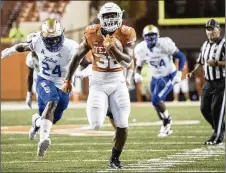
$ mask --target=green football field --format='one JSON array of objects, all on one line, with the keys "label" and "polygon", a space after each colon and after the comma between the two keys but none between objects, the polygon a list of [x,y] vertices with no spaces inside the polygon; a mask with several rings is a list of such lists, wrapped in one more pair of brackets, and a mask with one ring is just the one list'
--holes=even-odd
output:
[{"label": "green football field", "polygon": [[157,115],[151,105],[145,105],[141,106],[133,106],[131,111],[129,132],[127,143],[121,156],[121,160],[124,166],[123,170],[112,170],[108,168],[108,160],[110,156],[113,143],[112,142],[114,131],[106,117],[105,122],[105,126],[99,131],[89,130],[84,108],[68,109],[59,123],[53,127],[51,137],[52,144],[46,156],[41,160],[36,160],[36,154],[38,139],[31,141],[28,138],[28,133],[31,123],[31,115],[35,113],[35,110],[28,110],[20,111],[16,110],[10,111],[2,111],[1,118],[1,168],[2,172],[225,172],[224,155],[224,145],[220,146],[204,146],[203,143],[212,133],[211,129],[200,113],[198,106],[175,106],[167,107],[173,118],[173,133],[170,137],[164,138],[158,138],[157,135],[159,131],[161,122],[158,119]]}]

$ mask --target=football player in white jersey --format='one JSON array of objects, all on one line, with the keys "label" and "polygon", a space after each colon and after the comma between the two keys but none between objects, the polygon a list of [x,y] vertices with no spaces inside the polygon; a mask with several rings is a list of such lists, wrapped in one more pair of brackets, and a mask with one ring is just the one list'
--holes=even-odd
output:
[{"label": "football player in white jersey", "polygon": [[[174,42],[168,37],[159,37],[159,31],[157,27],[153,25],[147,25],[143,31],[143,35],[144,41],[136,45],[134,50],[136,59],[137,59],[136,64],[135,82],[142,82],[141,70],[144,64],[147,63],[151,69],[152,79],[150,84],[150,88],[152,95],[151,99],[154,107],[159,112],[159,116],[163,123],[160,130],[159,137],[165,137],[172,134],[171,126],[172,120],[164,103],[166,97],[173,89],[173,85],[181,80],[181,72],[183,68],[185,63],[186,57],[176,46]],[[173,61],[173,57],[178,58],[179,60],[179,66],[177,70]]]},{"label": "football player in white jersey", "polygon": [[37,117],[37,119],[33,119],[33,133],[37,134],[38,129],[40,128],[40,141],[38,145],[37,156],[42,157],[44,156],[51,143],[49,136],[52,125],[61,119],[64,110],[68,107],[69,99],[69,93],[66,93],[61,90],[69,63],[71,59],[76,53],[79,44],[72,40],[68,39],[64,37],[64,29],[58,21],[52,19],[47,21],[41,26],[41,31],[33,34],[29,36],[28,43],[23,43],[17,44],[10,48],[3,50],[2,53],[1,58],[4,58],[11,55],[11,54],[28,51],[33,51],[37,54],[39,61],[39,70],[36,83],[36,91],[38,95],[38,102],[39,114],[42,117]]}]

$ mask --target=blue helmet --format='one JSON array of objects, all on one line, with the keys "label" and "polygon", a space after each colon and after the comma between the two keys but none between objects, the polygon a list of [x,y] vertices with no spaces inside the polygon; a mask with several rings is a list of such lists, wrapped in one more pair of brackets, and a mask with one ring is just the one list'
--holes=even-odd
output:
[{"label": "blue helmet", "polygon": [[56,52],[60,50],[63,45],[64,39],[64,30],[60,23],[56,20],[54,19],[50,19],[46,21],[45,22],[41,28],[41,37],[47,50],[49,50],[51,52]]},{"label": "blue helmet", "polygon": [[147,25],[143,30],[143,39],[146,41],[149,48],[153,48],[156,44],[159,36],[159,31],[157,27],[153,25]]}]

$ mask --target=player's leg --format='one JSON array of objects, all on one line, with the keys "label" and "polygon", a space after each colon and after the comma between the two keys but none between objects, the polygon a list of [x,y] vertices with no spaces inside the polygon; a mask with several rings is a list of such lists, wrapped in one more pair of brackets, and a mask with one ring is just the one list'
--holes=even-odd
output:
[{"label": "player's leg", "polygon": [[106,116],[108,105],[108,97],[106,93],[102,90],[102,86],[100,85],[91,85],[89,89],[89,95],[88,95],[86,111],[88,120],[90,125],[92,129],[98,130],[103,124]]},{"label": "player's leg", "polygon": [[179,101],[179,96],[180,90],[181,86],[180,88],[180,83],[176,83],[173,88],[174,100],[175,101]]},{"label": "player's leg", "polygon": [[190,101],[189,94],[189,84],[187,79],[185,79],[181,81],[181,88],[185,98],[185,101]]},{"label": "player's leg", "polygon": [[128,133],[128,120],[130,113],[130,101],[128,89],[125,83],[120,82],[118,86],[116,91],[110,95],[109,101],[110,105],[110,108],[113,114],[114,120],[116,127],[116,134],[115,141],[114,145],[112,149],[112,154],[110,158],[110,162],[109,166],[112,168],[117,169],[123,168],[119,160],[119,158],[126,142]]},{"label": "player's leg", "polygon": [[58,103],[57,107],[54,113],[53,125],[54,124],[56,124],[62,117],[64,110],[66,110],[68,106],[70,98],[69,99],[69,94],[67,94],[62,91],[58,89],[57,88],[60,99]]},{"label": "player's leg", "polygon": [[59,101],[59,97],[57,89],[53,83],[43,78],[39,77],[38,76],[37,83],[37,87],[36,87],[38,95],[45,105],[45,107],[43,111],[41,116],[40,127],[40,141],[38,145],[37,155],[42,158],[45,154],[51,143],[49,136],[51,128],[52,128],[54,113],[55,110]]},{"label": "player's leg", "polygon": [[29,139],[34,140],[36,138],[38,131],[40,128],[41,118],[42,112],[43,112],[45,108],[45,104],[37,94],[38,111],[38,113],[35,113],[32,117],[32,126],[29,132]]},{"label": "player's leg", "polygon": [[165,137],[171,134],[172,134],[171,126],[172,120],[170,115],[169,114],[167,109],[166,108],[164,101],[167,95],[173,90],[173,86],[170,77],[166,77],[158,79],[157,79],[155,83],[155,87],[152,96],[152,103],[157,110],[159,113],[160,111],[160,115],[162,118],[163,124],[161,127],[160,132],[158,136],[161,137]]}]

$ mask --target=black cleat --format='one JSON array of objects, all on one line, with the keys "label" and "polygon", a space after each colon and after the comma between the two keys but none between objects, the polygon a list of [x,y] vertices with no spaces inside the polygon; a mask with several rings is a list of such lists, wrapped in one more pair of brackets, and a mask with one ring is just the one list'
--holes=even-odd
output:
[{"label": "black cleat", "polygon": [[216,137],[216,133],[214,132],[212,136],[206,141],[205,141],[204,145],[214,145],[214,141]]},{"label": "black cleat", "polygon": [[224,141],[224,134],[221,134],[217,140],[215,139],[213,142],[214,145],[222,145]]},{"label": "black cleat", "polygon": [[122,169],[123,167],[120,162],[118,157],[116,158],[112,158],[111,156],[109,163],[109,167],[113,169]]}]

